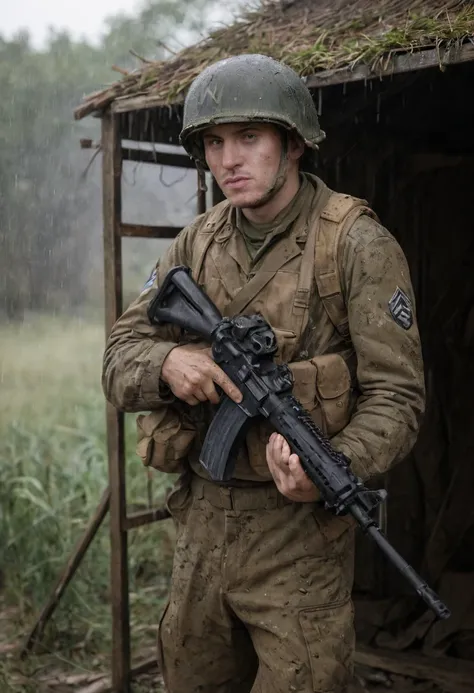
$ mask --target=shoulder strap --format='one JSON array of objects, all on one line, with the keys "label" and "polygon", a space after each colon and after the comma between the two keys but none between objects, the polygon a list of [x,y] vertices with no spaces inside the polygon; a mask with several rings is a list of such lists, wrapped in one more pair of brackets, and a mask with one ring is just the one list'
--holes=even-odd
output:
[{"label": "shoulder strap", "polygon": [[347,344],[351,344],[347,309],[343,294],[339,269],[339,257],[345,241],[347,234],[358,217],[365,215],[377,218],[373,211],[368,207],[367,201],[347,195],[331,191],[329,198],[321,214],[319,223],[314,230],[315,235],[314,274],[317,288],[327,314],[337,331]]},{"label": "shoulder strap", "polygon": [[195,281],[199,283],[199,278],[204,262],[205,256],[215,236],[222,227],[229,219],[230,206],[229,201],[225,200],[219,203],[210,210],[206,220],[196,236],[195,243],[193,250],[193,277]]}]

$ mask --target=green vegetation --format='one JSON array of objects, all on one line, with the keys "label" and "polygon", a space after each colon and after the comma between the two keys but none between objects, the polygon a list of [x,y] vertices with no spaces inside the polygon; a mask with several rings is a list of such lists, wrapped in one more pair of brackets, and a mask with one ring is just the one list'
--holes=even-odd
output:
[{"label": "green vegetation", "polygon": [[[103,346],[103,326],[78,320],[31,316],[20,326],[3,327],[0,332],[0,386],[2,393],[0,408],[0,547],[2,582],[0,612],[12,613],[8,625],[1,628],[0,645],[21,640],[44,604],[107,485],[107,469],[105,443],[104,400],[100,386],[100,371]],[[109,570],[108,523],[104,522],[73,581],[67,590],[46,632],[41,651],[53,653],[46,661],[65,667],[65,662],[72,662],[76,672],[106,670],[110,643]],[[131,615],[134,650],[138,658],[144,648],[154,645],[158,619],[166,596],[173,549],[173,526],[169,520],[133,531],[130,536]],[[127,460],[128,502],[144,508],[148,497],[147,472],[134,453],[134,416],[127,417]],[[173,480],[152,471],[154,501],[158,503]],[[2,687],[0,677],[0,690],[17,690]],[[26,671],[33,664],[26,662]]]}]

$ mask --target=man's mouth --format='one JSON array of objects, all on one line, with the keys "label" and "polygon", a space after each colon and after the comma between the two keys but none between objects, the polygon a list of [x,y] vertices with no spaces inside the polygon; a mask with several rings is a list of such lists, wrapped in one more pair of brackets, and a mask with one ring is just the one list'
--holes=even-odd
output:
[{"label": "man's mouth", "polygon": [[230,177],[224,180],[224,185],[225,187],[237,189],[245,186],[249,179],[244,176],[233,176],[235,177]]}]

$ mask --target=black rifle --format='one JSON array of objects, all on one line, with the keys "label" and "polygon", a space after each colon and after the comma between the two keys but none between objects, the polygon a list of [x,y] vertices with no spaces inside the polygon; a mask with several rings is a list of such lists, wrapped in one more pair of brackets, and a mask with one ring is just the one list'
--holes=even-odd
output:
[{"label": "black rifle", "polygon": [[179,266],[170,270],[148,309],[148,316],[152,324],[172,323],[187,331],[201,336],[211,343],[214,360],[241,391],[243,398],[239,405],[224,395],[207,432],[200,456],[200,462],[206,469],[213,480],[220,481],[232,478],[235,462],[232,451],[249,422],[256,417],[265,417],[287,441],[292,451],[298,455],[303,469],[319,490],[325,509],[337,515],[351,513],[364,532],[372,538],[394,566],[400,571],[438,618],[447,619],[451,613],[437,595],[396,551],[382,533],[374,519],[374,510],[386,498],[386,491],[370,491],[351,470],[349,458],[334,449],[303,407],[292,395],[293,377],[288,365],[275,365],[273,356],[277,349],[276,338],[271,328],[260,315],[223,318],[218,309],[191,277],[189,268]]}]

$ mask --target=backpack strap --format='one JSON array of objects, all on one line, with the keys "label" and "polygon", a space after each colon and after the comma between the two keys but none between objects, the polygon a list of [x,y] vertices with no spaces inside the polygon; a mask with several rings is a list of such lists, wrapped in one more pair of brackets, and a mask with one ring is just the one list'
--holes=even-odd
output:
[{"label": "backpack strap", "polygon": [[336,330],[347,344],[352,345],[350,333],[347,308],[343,293],[339,268],[339,258],[343,248],[347,234],[360,216],[367,215],[377,220],[377,216],[368,206],[367,201],[344,194],[332,191],[320,216],[319,224],[315,225],[314,232],[315,236],[314,275],[319,295],[329,318]]},{"label": "backpack strap", "polygon": [[229,220],[231,208],[227,200],[223,200],[210,210],[206,222],[197,235],[193,249],[193,263],[192,272],[194,280],[199,284],[199,279],[204,262],[206,254],[215,237],[224,225]]}]

